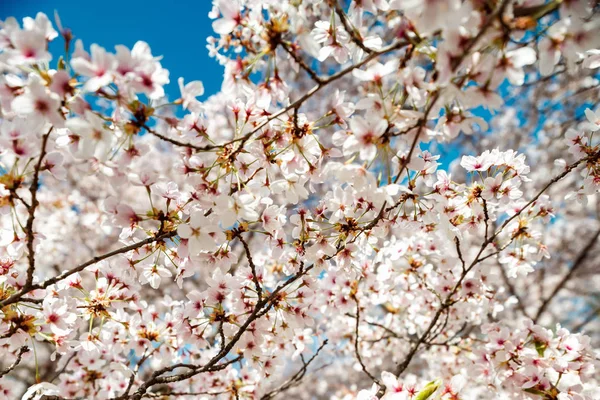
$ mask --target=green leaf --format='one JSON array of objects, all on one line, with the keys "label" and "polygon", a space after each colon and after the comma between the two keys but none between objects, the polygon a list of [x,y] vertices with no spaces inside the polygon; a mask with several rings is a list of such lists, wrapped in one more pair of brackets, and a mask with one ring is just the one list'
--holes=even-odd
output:
[{"label": "green leaf", "polygon": [[547,346],[544,342],[536,341],[534,342],[536,350],[539,356],[542,357],[544,356],[545,348],[546,350]]},{"label": "green leaf", "polygon": [[436,390],[441,386],[442,382],[440,379],[430,382],[418,393],[414,399],[415,400],[427,400],[432,395],[433,395]]}]

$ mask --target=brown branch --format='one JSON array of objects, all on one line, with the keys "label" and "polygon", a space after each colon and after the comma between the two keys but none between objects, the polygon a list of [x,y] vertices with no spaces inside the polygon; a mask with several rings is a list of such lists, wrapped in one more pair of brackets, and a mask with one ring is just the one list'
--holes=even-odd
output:
[{"label": "brown branch", "polygon": [[361,67],[377,57],[387,54],[393,51],[411,44],[405,41],[399,41],[378,51],[373,51],[365,58],[359,62],[343,69],[332,75],[326,78],[321,78],[319,83],[299,98],[285,107],[265,118],[264,121],[243,136],[229,141],[223,144],[217,145],[198,146],[182,142],[175,139],[169,138],[153,130],[146,125],[143,126],[148,132],[161,139],[180,147],[187,147],[199,151],[206,151],[225,147],[236,143],[241,142],[237,149],[231,155],[237,154],[243,147],[246,141],[250,139],[253,135],[273,120],[293,109],[298,108],[306,101],[327,85],[345,76],[354,70]]},{"label": "brown branch", "polygon": [[1,335],[0,334],[0,339],[3,339],[8,338],[15,334],[17,331],[18,330],[17,325],[12,325],[7,332]]},{"label": "brown branch", "polygon": [[[32,206],[19,195],[16,193],[16,189],[15,188],[11,188],[10,191],[10,196],[13,198],[18,200],[28,209]],[[14,205],[14,201],[12,204]]]},{"label": "brown branch", "polygon": [[418,125],[418,129],[412,142],[407,156],[403,159],[401,161],[398,174],[394,180],[394,183],[397,183],[402,175],[405,168],[407,171],[407,177],[409,173],[407,166],[412,158],[412,156],[416,147],[423,129],[426,125],[428,116],[431,111],[439,98],[441,92],[437,91],[433,96],[422,117],[418,120],[416,125],[412,128],[409,128],[407,132],[413,129]]},{"label": "brown branch", "polygon": [[[228,355],[231,350],[246,331],[252,322],[265,315],[273,306],[277,302],[279,293],[287,287],[311,271],[315,267],[315,263],[305,268],[302,267],[298,272],[290,277],[274,289],[269,296],[260,298],[250,315],[233,336],[229,342],[210,360],[203,367],[186,364],[177,364],[163,368],[154,372],[150,378],[138,388],[135,393],[119,400],[139,400],[144,397],[148,389],[153,386],[158,384],[175,382],[185,380],[201,373],[223,369],[228,365],[241,359],[241,356],[224,364],[217,365],[218,362]],[[385,202],[378,215],[363,229],[358,232],[354,240],[368,229],[372,229],[384,216]],[[190,371],[185,373],[164,377],[162,375],[181,367],[190,369]],[[326,260],[331,259],[341,252],[346,247],[340,243],[336,249],[336,253],[330,256],[325,257]],[[340,76],[347,73],[353,69],[348,69],[337,74]],[[315,93],[321,87],[315,87],[314,89]],[[286,111],[282,110],[279,115],[283,114]],[[407,164],[409,160],[407,157]]]},{"label": "brown branch", "polygon": [[258,280],[258,277],[255,265],[247,242],[243,238],[240,233],[237,236],[244,248],[247,259],[252,272],[252,277],[255,287],[259,301],[261,300],[263,293],[262,288]]},{"label": "brown branch", "polygon": [[[137,400],[141,399],[148,389],[157,384],[174,382],[184,380],[201,373],[223,369],[228,365],[241,359],[241,357],[237,357],[229,362],[219,365],[216,364],[227,355],[245,332],[252,322],[266,314],[274,304],[278,296],[279,292],[309,272],[314,266],[314,264],[297,273],[281,284],[267,297],[258,301],[253,311],[229,342],[210,360],[203,367],[185,364],[177,364],[155,371],[150,378],[143,384],[138,389],[134,394],[127,397],[133,400]],[[160,376],[166,373],[170,372],[179,367],[185,367],[191,369],[191,371],[177,375],[165,377]]]},{"label": "brown branch", "polygon": [[44,289],[78,272],[82,271],[86,268],[103,260],[119,254],[125,253],[139,248],[147,244],[160,241],[172,237],[176,235],[176,231],[171,231],[173,232],[164,233],[154,237],[150,237],[135,243],[93,258],[84,263],[77,266],[43,282],[23,287],[20,291],[14,294],[7,299],[0,302],[0,308],[13,304],[21,300],[21,298],[33,290]]},{"label": "brown branch", "polygon": [[556,10],[560,6],[561,1],[552,1],[548,3],[535,6],[527,7],[523,7],[515,8],[513,12],[515,17],[533,17],[538,19]]},{"label": "brown branch", "polygon": [[344,28],[349,35],[353,43],[354,43],[363,51],[368,54],[372,54],[373,50],[365,46],[362,38],[359,31],[354,27],[350,23],[346,14],[342,8],[340,2],[336,0],[334,0],[335,4],[334,9],[344,27]]},{"label": "brown branch", "polygon": [[491,25],[491,24],[498,16],[501,21],[502,15],[509,2],[508,0],[503,0],[499,7],[497,7],[495,11],[489,15],[481,30],[478,33],[469,43],[464,49],[462,55],[459,57],[452,60],[451,66],[451,70],[454,72],[460,65],[464,59],[468,56],[470,51],[478,42],[485,34]]},{"label": "brown branch", "polygon": [[590,251],[593,247],[596,241],[600,235],[600,229],[595,232],[586,245],[579,254],[575,261],[573,265],[568,272],[554,288],[548,297],[546,297],[537,311],[535,316],[533,319],[534,323],[538,321],[541,316],[558,293],[569,281],[583,264]]},{"label": "brown branch", "polygon": [[35,167],[32,181],[29,190],[31,194],[31,202],[28,208],[28,218],[26,223],[25,232],[27,239],[28,261],[29,265],[27,271],[26,280],[24,286],[26,288],[32,285],[35,268],[35,254],[33,246],[34,238],[34,230],[33,226],[35,217],[35,211],[39,204],[37,198],[37,194],[39,187],[39,176],[44,158],[46,154],[46,148],[49,136],[53,129],[52,126],[47,133],[43,135],[42,140],[41,151],[37,163]]},{"label": "brown branch", "polygon": [[[460,287],[467,274],[479,263],[490,256],[480,257],[485,250],[501,232],[506,225],[512,220],[517,217],[540,197],[548,188],[561,179],[574,169],[580,164],[585,161],[594,160],[600,157],[600,152],[581,159],[571,165],[562,173],[554,178],[523,207],[511,217],[505,221],[499,229],[490,237],[484,241],[473,261],[467,269],[463,271],[457,283],[437,310],[432,320],[425,331],[413,346],[405,358],[403,362],[398,365],[395,371],[395,376],[400,376],[407,368],[420,347],[425,341],[437,323],[441,315],[450,307],[454,304],[452,298]],[[377,393],[377,397],[381,398],[385,392],[385,388],[380,386],[380,390]]]},{"label": "brown branch", "polygon": [[[60,396],[54,395],[42,395],[40,398],[40,400],[84,400],[81,398],[65,398]],[[30,397],[28,400],[32,399],[34,397]]]},{"label": "brown branch", "polygon": [[155,347],[152,351],[147,354],[144,354],[141,358],[136,364],[136,365],[128,382],[126,389],[121,397],[126,398],[129,394],[130,391],[133,386],[135,379],[138,373],[139,369],[148,358],[155,352],[158,347]]},{"label": "brown branch", "polygon": [[534,81],[524,83],[521,87],[527,87],[532,86],[549,81],[550,80],[561,74],[565,73],[568,69],[566,67],[562,69],[554,72],[554,73],[545,76],[541,78]]},{"label": "brown branch", "polygon": [[501,273],[502,279],[510,294],[512,296],[517,300],[517,307],[520,312],[527,318],[531,318],[524,307],[524,303],[522,299],[517,292],[515,287],[510,280],[502,264],[498,263],[498,267]]},{"label": "brown branch", "polygon": [[355,354],[358,361],[361,366],[363,372],[374,382],[379,385],[382,383],[373,375],[369,372],[367,368],[362,359],[360,352],[360,338],[359,334],[360,318],[360,306],[358,298],[354,295],[354,299],[356,303],[356,314],[355,335],[355,339],[354,344]]},{"label": "brown branch", "polygon": [[58,378],[61,374],[65,372],[68,367],[69,363],[76,357],[77,353],[75,352],[74,352],[69,357],[62,368],[58,371],[50,378],[47,381],[51,383],[52,382]]},{"label": "brown branch", "polygon": [[489,217],[489,213],[487,205],[487,201],[483,198],[481,198],[481,199],[483,203],[484,219],[485,227],[485,238],[486,242],[489,238],[489,222],[490,218]]},{"label": "brown branch", "polygon": [[[219,361],[226,357],[248,328],[252,322],[265,315],[274,305],[278,300],[280,292],[290,285],[310,272],[315,267],[315,263],[305,268],[302,268],[295,274],[290,277],[274,289],[268,297],[264,297],[258,301],[250,315],[233,336],[229,342],[210,360],[203,367],[186,364],[177,364],[163,368],[154,372],[150,378],[143,384],[138,389],[135,393],[119,400],[140,400],[145,394],[149,388],[157,384],[181,381],[192,377],[201,373],[223,369],[228,365],[241,359],[241,357],[237,357],[224,364],[216,365]],[[164,377],[162,375],[181,367],[190,369],[190,371],[182,374]],[[325,259],[331,259],[341,252],[346,246],[339,245],[335,254],[325,257]],[[374,227],[379,220],[383,218],[383,214],[381,211],[370,225]],[[365,231],[362,230],[358,232],[357,236]]]},{"label": "brown branch", "polygon": [[493,241],[499,234],[510,222],[516,218],[526,209],[530,206],[550,187],[554,184],[559,181],[580,165],[582,163],[590,161],[596,161],[600,156],[600,152],[597,152],[581,159],[573,163],[566,168],[563,172],[552,179],[527,203],[516,213],[505,221],[500,227],[492,236],[489,240]]},{"label": "brown branch", "polygon": [[220,340],[219,351],[223,351],[226,341],[225,337],[224,328],[224,322],[222,319],[219,324],[218,333]]},{"label": "brown branch", "polygon": [[9,373],[13,370],[18,366],[22,359],[23,354],[27,353],[30,349],[26,346],[21,346],[17,352],[16,359],[9,367],[1,371],[0,372],[0,378],[1,378]]},{"label": "brown branch", "polygon": [[204,395],[215,396],[228,393],[227,391],[217,392],[210,392],[206,391],[204,392],[180,392],[158,393],[147,393],[142,397],[155,398],[162,398],[166,396],[200,396]]},{"label": "brown branch", "polygon": [[322,80],[314,70],[310,68],[306,62],[302,58],[302,57],[297,54],[291,46],[286,43],[282,42],[281,45],[283,48],[292,58],[317,84],[321,84]]},{"label": "brown branch", "polygon": [[[442,322],[436,329],[434,326],[434,330],[425,338],[424,345],[428,345],[434,341],[442,334],[444,330],[447,326],[449,321],[450,310],[451,309],[447,308],[443,311],[444,318],[444,322]],[[454,304],[454,302],[451,303]]]},{"label": "brown branch", "polygon": [[266,394],[261,397],[261,400],[269,400],[273,398],[278,394],[284,392],[300,383],[300,382],[304,377],[310,364],[314,361],[321,351],[327,344],[328,340],[326,339],[319,347],[313,356],[307,361],[302,360],[304,365],[291,377],[285,382],[277,388],[272,390]]},{"label": "brown branch", "polygon": [[[203,366],[200,366],[188,364],[176,364],[170,367],[167,367],[153,373],[151,379],[145,383],[134,393],[134,394],[116,398],[119,400],[132,399],[138,400],[144,397],[148,388],[157,384],[163,384],[172,383],[188,379],[201,373],[208,372],[214,372],[222,370],[228,366],[240,360],[243,356],[239,356],[220,364],[213,363],[211,366],[211,362]],[[171,371],[177,368],[186,368],[190,370],[188,372],[175,375],[165,376],[161,376],[163,373]]]},{"label": "brown branch", "polygon": [[586,326],[600,315],[600,306],[599,306],[594,309],[585,317],[583,321],[576,325],[571,331],[574,332],[579,332],[583,330]]},{"label": "brown branch", "polygon": [[226,144],[219,146],[208,145],[206,146],[199,146],[189,143],[182,142],[172,138],[168,137],[157,132],[148,126],[143,124],[144,129],[151,134],[165,141],[180,147],[184,147],[193,149],[200,152],[207,151],[218,148],[224,147]]},{"label": "brown branch", "polygon": [[355,69],[359,68],[376,58],[406,46],[411,43],[403,41],[399,41],[377,52],[373,52],[367,57],[361,61],[346,68],[341,70],[334,74],[326,78],[322,78],[321,83],[315,86],[299,98],[287,106],[275,113],[270,115],[261,123],[252,130],[243,136],[228,142],[230,143],[241,142],[240,144],[233,154],[238,153],[243,147],[246,141],[250,139],[253,135],[273,120],[293,109],[297,109],[305,102],[327,85],[341,78],[350,73]]},{"label": "brown branch", "polygon": [[466,265],[460,246],[460,239],[457,237],[454,238],[456,249],[460,262],[461,260],[461,266],[463,273],[466,269]]}]

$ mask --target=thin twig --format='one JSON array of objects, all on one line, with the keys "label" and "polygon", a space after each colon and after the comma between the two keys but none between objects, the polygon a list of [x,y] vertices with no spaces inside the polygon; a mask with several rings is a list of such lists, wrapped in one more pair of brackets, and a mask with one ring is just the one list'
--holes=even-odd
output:
[{"label": "thin twig", "polygon": [[261,400],[268,400],[273,398],[277,395],[297,385],[302,380],[305,375],[310,364],[314,361],[321,351],[327,344],[328,340],[326,338],[313,355],[308,361],[301,360],[303,361],[303,366],[291,377],[285,382],[275,389],[272,390],[261,397]]},{"label": "thin twig", "polygon": [[20,291],[14,294],[4,301],[0,302],[0,308],[13,304],[21,300],[21,298],[33,290],[44,289],[78,272],[82,271],[86,268],[103,260],[119,254],[125,253],[151,243],[156,242],[175,236],[176,232],[172,231],[153,237],[149,237],[133,244],[95,257],[88,261],[62,273],[41,283],[31,285],[27,287],[23,287]]},{"label": "thin twig", "polygon": [[348,19],[348,17],[342,8],[339,1],[335,1],[334,9],[345,29],[352,41],[354,43],[362,50],[366,53],[369,54],[373,53],[373,50],[365,46],[363,42],[363,39],[357,29],[353,27]]},{"label": "thin twig", "polygon": [[461,262],[461,267],[463,272],[463,274],[466,269],[466,264],[464,259],[462,253],[460,246],[460,241],[458,237],[455,237],[454,242],[455,240],[456,249],[459,259]]},{"label": "thin twig", "polygon": [[17,352],[16,356],[16,360],[7,368],[1,371],[0,372],[0,378],[1,378],[9,373],[13,370],[18,366],[22,359],[23,354],[27,353],[30,349],[26,346],[21,346]]},{"label": "thin twig", "polygon": [[244,240],[240,233],[237,237],[243,245],[248,262],[252,272],[252,279],[254,283],[258,298],[259,302],[261,300],[263,293],[262,288],[259,282],[256,267],[254,263],[248,243]]},{"label": "thin twig", "polygon": [[[436,325],[440,317],[445,310],[454,304],[452,298],[458,290],[467,275],[476,265],[490,256],[480,257],[485,250],[503,230],[512,219],[516,218],[540,197],[548,188],[561,179],[583,162],[592,159],[594,160],[600,157],[600,152],[581,159],[571,165],[562,173],[553,179],[540,190],[529,202],[506,221],[502,225],[493,235],[483,242],[478,252],[473,261],[465,271],[461,275],[458,281],[448,295],[445,300],[439,307],[434,315],[432,320],[425,331],[419,338],[408,353],[403,362],[398,365],[395,371],[395,375],[399,376],[407,369],[418,350]],[[385,388],[381,387],[376,396],[380,398],[385,394]]]},{"label": "thin twig", "polygon": [[522,299],[517,292],[515,287],[510,280],[502,264],[498,263],[498,267],[501,273],[502,279],[510,294],[512,296],[517,300],[517,307],[520,312],[527,318],[531,318],[524,307],[524,303]]},{"label": "thin twig", "polygon": [[600,229],[595,232],[582,250],[579,254],[575,261],[573,265],[568,272],[554,288],[548,297],[546,297],[537,311],[532,321],[537,322],[548,306],[556,296],[560,290],[564,287],[575,274],[582,265],[584,265],[584,261],[593,247],[596,241],[600,235]]},{"label": "thin twig", "polygon": [[34,235],[34,230],[33,226],[35,217],[35,211],[39,204],[37,198],[37,194],[39,187],[39,177],[43,161],[46,154],[46,148],[49,136],[53,129],[52,126],[47,133],[43,135],[42,140],[41,151],[37,163],[35,167],[32,181],[29,189],[31,194],[31,202],[28,208],[28,218],[26,223],[25,232],[27,239],[28,261],[29,265],[27,271],[26,280],[24,286],[25,289],[32,285],[35,268]]},{"label": "thin twig", "polygon": [[356,303],[356,312],[355,335],[355,339],[354,344],[355,354],[358,361],[361,366],[363,372],[374,382],[379,385],[381,385],[380,381],[372,374],[368,370],[362,359],[360,351],[360,338],[359,334],[360,318],[360,306],[358,298],[354,295],[354,299]]},{"label": "thin twig", "polygon": [[301,56],[299,56],[291,46],[286,43],[282,42],[281,45],[282,47],[303,70],[308,73],[308,74],[317,84],[321,84],[322,80],[314,70],[309,67],[307,63],[303,60]]},{"label": "thin twig", "polygon": [[583,321],[576,325],[571,331],[574,332],[579,332],[583,330],[586,326],[600,315],[600,306],[598,306],[589,313],[583,320]]}]

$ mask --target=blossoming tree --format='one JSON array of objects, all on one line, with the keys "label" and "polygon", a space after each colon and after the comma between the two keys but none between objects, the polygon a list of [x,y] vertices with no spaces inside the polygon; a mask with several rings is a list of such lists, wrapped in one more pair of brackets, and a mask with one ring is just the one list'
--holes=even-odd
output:
[{"label": "blossoming tree", "polygon": [[[253,399],[486,399],[599,400],[600,292],[600,155],[598,102],[600,57],[600,5],[593,1],[561,0],[213,0],[214,37],[208,38],[208,50],[224,66],[223,90],[201,103],[202,82],[179,79],[180,98],[166,99],[164,88],[171,77],[145,42],[108,49],[74,40],[71,32],[42,13],[21,22],[8,17],[0,28],[0,399],[108,400],[216,398]],[[62,54],[49,54],[49,41],[64,41]]]}]

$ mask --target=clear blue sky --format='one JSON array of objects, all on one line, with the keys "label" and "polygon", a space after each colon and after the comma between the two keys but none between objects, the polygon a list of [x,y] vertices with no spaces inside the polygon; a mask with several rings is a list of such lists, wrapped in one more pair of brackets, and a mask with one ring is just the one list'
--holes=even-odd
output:
[{"label": "clear blue sky", "polygon": [[[54,23],[54,10],[58,10],[63,26],[71,29],[76,38],[82,39],[87,50],[92,43],[96,43],[113,52],[115,45],[122,44],[131,48],[136,41],[143,40],[149,44],[155,56],[163,55],[162,66],[170,71],[170,84],[165,88],[169,98],[174,99],[179,95],[177,80],[181,75],[186,81],[197,80],[203,81],[205,88],[204,99],[208,95],[216,93],[221,87],[223,69],[214,59],[209,58],[206,46],[206,37],[213,34],[208,13],[212,7],[211,0],[149,0],[143,1],[133,0],[0,0],[0,19],[3,20],[10,16],[16,17],[21,24],[23,17],[29,16],[34,17],[40,11],[46,13]],[[64,43],[60,37],[55,39],[51,51],[60,51]],[[55,54],[54,62],[59,56]]]}]

